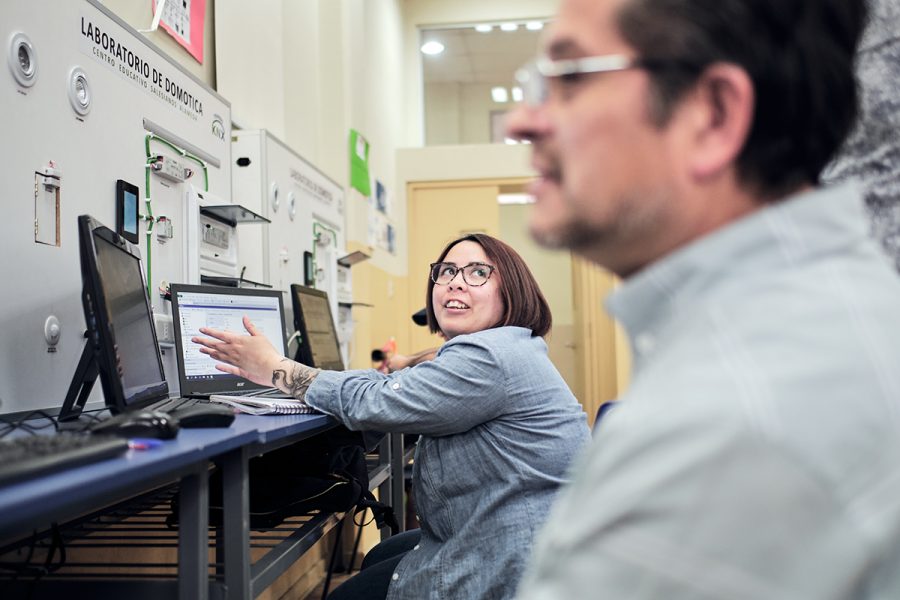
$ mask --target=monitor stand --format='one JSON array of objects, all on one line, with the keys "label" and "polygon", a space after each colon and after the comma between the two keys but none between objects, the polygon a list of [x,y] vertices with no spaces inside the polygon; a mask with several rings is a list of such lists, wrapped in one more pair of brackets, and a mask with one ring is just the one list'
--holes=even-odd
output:
[{"label": "monitor stand", "polygon": [[63,405],[57,418],[60,423],[73,421],[77,421],[82,412],[88,397],[99,374],[98,365],[94,349],[89,341],[84,345],[81,357],[72,379]]}]

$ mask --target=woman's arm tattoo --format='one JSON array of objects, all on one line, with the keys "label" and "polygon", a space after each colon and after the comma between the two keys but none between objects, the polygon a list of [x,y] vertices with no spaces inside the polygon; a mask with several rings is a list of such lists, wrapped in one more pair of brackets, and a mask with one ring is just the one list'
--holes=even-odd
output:
[{"label": "woman's arm tattoo", "polygon": [[281,361],[279,367],[273,371],[272,380],[272,385],[290,394],[296,399],[303,400],[309,387],[319,373],[319,369],[309,367],[286,358]]}]

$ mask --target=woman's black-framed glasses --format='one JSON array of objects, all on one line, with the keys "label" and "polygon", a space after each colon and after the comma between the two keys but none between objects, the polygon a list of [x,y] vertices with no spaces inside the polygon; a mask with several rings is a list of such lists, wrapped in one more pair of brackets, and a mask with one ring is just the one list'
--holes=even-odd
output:
[{"label": "woman's black-framed glasses", "polygon": [[474,262],[461,267],[449,262],[439,262],[430,264],[430,276],[432,281],[438,285],[447,285],[451,283],[458,273],[462,273],[462,277],[465,283],[470,286],[476,287],[484,285],[490,278],[496,267],[484,263]]}]

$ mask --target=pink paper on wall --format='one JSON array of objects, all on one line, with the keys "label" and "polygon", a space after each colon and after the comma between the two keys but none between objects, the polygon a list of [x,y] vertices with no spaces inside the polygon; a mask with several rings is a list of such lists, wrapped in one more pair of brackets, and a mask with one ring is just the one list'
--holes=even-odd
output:
[{"label": "pink paper on wall", "polygon": [[[160,25],[201,64],[203,63],[203,43],[205,24],[205,16],[206,0],[167,0],[160,21]],[[158,0],[152,0],[152,8],[155,13]]]}]

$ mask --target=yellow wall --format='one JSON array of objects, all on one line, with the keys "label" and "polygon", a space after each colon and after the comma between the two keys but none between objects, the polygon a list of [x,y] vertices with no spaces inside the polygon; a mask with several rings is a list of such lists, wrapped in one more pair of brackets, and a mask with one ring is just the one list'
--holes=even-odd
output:
[{"label": "yellow wall", "polygon": [[[499,215],[495,206],[499,187],[495,182],[482,182],[477,182],[415,184],[409,194],[409,270],[411,282],[408,295],[410,307],[423,308],[426,299],[427,281],[429,265],[436,260],[443,248],[451,241],[471,232],[480,232],[495,236],[499,234]],[[411,334],[412,352],[436,345],[439,341],[425,329],[411,324],[408,328]]]},{"label": "yellow wall", "polygon": [[530,236],[527,226],[531,206],[520,204],[500,205],[500,237],[518,251],[532,271],[552,311],[553,323],[552,331],[546,339],[550,358],[576,397],[580,399],[584,393],[576,369],[576,349],[572,289],[572,259],[568,252],[550,251],[539,246]]},{"label": "yellow wall", "polygon": [[351,368],[371,368],[371,351],[380,347],[391,338],[395,338],[398,350],[402,353],[410,353],[409,329],[412,324],[410,316],[413,311],[408,308],[408,277],[391,274],[366,261],[353,267],[353,277],[354,305],[353,309],[354,337],[351,352]]}]

